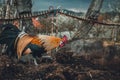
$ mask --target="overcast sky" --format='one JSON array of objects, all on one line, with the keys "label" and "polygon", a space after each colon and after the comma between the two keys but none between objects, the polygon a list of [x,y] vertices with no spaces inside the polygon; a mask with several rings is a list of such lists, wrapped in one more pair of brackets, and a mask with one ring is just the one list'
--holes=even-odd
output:
[{"label": "overcast sky", "polygon": [[78,11],[82,11],[85,12],[88,8],[90,4],[90,2],[93,0],[33,0],[33,9],[31,10],[36,11],[46,10],[50,7],[48,6],[54,6],[56,8],[60,6],[64,9],[69,9]]}]

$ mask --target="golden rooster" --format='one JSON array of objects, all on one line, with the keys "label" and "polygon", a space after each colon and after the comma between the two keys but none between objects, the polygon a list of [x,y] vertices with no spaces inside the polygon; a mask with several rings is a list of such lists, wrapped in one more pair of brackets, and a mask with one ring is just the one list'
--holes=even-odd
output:
[{"label": "golden rooster", "polygon": [[[32,36],[24,32],[21,32],[18,28],[11,24],[6,24],[8,25],[4,25],[5,29],[3,31],[0,35],[0,44],[7,44],[8,46],[7,52],[9,52],[8,54],[10,55],[14,53],[18,53],[17,54],[18,59],[22,58],[20,57],[24,55],[32,54],[32,55],[34,58],[42,56],[40,55],[42,54],[53,49],[55,49],[55,48],[64,46],[67,40],[67,38],[65,35],[63,38],[55,37],[56,36],[40,35]],[[36,66],[37,64],[36,60],[35,62],[34,60],[35,64]]]}]

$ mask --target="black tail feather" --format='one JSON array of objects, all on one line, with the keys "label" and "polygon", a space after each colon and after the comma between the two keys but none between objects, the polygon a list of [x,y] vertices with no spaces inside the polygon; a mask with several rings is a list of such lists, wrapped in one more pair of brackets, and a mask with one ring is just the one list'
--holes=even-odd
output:
[{"label": "black tail feather", "polygon": [[15,40],[20,31],[17,27],[11,24],[7,24],[0,26],[5,29],[1,32],[0,37],[0,44],[7,44],[8,42],[8,45],[11,41]]},{"label": "black tail feather", "polygon": [[8,53],[10,50],[14,50],[14,48],[13,48],[15,40],[20,32],[21,32],[17,27],[11,24],[4,24],[6,25],[2,25],[1,28],[3,28],[3,30],[0,34],[0,44],[6,44],[8,46],[7,51]]}]

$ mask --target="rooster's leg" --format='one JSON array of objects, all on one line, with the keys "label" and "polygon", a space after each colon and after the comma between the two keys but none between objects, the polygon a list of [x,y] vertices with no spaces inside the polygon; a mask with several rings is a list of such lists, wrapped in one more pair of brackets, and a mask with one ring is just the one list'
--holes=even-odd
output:
[{"label": "rooster's leg", "polygon": [[36,58],[33,58],[34,63],[37,67],[38,64]]}]

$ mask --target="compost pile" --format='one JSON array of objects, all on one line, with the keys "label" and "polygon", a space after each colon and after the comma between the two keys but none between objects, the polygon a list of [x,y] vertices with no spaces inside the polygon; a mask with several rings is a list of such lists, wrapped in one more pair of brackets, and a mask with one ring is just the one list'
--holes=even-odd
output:
[{"label": "compost pile", "polygon": [[[107,53],[97,52],[98,51],[91,53],[93,54],[76,54],[72,52],[66,50],[66,48],[63,48],[55,54],[55,58],[54,60],[48,59],[42,59],[38,60],[39,65],[37,66],[33,65],[35,64],[28,63],[24,63],[18,62],[19,63],[14,62],[6,55],[0,55],[0,80],[119,80],[120,78],[120,58],[119,53],[115,53],[115,51],[118,52],[120,52],[114,48],[110,51],[106,52]],[[109,56],[112,55],[112,57]],[[113,54],[114,52],[114,56]]]}]

